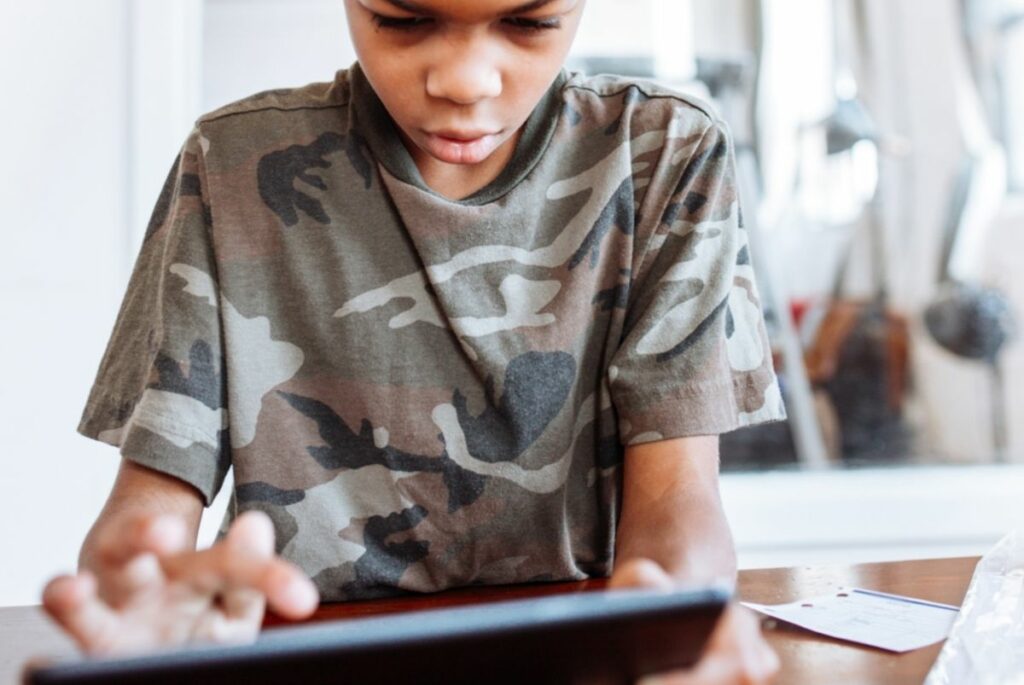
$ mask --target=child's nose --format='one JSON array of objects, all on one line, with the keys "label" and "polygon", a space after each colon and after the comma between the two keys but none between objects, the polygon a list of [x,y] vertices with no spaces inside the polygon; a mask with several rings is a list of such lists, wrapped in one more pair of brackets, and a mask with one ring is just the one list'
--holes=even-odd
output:
[{"label": "child's nose", "polygon": [[502,79],[500,69],[487,59],[481,59],[479,55],[467,54],[461,56],[442,60],[428,72],[426,86],[427,94],[434,98],[446,99],[456,103],[466,105],[490,98],[497,98],[502,93]]}]

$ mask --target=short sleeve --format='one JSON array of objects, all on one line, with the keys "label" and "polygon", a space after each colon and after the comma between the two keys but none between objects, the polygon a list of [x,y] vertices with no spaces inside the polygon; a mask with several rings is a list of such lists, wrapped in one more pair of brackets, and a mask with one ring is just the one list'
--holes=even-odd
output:
[{"label": "short sleeve", "polygon": [[80,434],[118,447],[123,457],[185,481],[200,490],[208,506],[219,489],[230,464],[219,290],[212,240],[212,223],[199,129],[192,131],[175,161],[155,207],[78,429]]},{"label": "short sleeve", "polygon": [[685,125],[669,127],[680,135],[668,139],[639,209],[632,283],[621,342],[608,367],[608,381],[623,443],[630,444],[697,435],[717,435],[744,426],[786,418],[774,368],[751,261],[747,233],[742,225],[731,140],[723,123],[714,122],[687,135]]}]

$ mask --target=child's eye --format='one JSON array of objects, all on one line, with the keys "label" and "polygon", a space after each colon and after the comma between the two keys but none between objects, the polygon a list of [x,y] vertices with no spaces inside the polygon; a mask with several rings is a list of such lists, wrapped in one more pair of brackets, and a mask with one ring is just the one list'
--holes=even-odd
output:
[{"label": "child's eye", "polygon": [[547,30],[557,29],[561,28],[561,23],[558,18],[538,19],[532,19],[524,17],[506,17],[502,21],[508,26],[517,31],[529,34],[541,32]]},{"label": "child's eye", "polygon": [[377,14],[373,14],[372,19],[375,24],[380,28],[390,29],[402,31],[411,31],[421,28],[430,24],[433,20],[428,17],[395,17]]}]

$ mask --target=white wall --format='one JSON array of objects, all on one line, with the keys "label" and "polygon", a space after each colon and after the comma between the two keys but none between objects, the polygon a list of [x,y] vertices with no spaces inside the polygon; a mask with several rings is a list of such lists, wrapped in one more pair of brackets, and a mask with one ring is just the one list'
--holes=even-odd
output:
[{"label": "white wall", "polygon": [[336,70],[348,66],[355,60],[341,0],[206,0],[204,15],[202,81],[203,109],[207,111],[248,95],[267,89],[300,85],[311,82],[331,80]]},{"label": "white wall", "polygon": [[199,84],[188,63],[190,14],[189,1],[154,3],[144,0],[38,0],[0,4],[0,89],[9,97],[0,113],[0,126],[6,135],[4,155],[0,155],[0,205],[4,208],[0,257],[0,302],[5,316],[0,343],[0,493],[0,606],[36,602],[44,579],[75,568],[79,546],[109,490],[119,459],[115,448],[79,437],[75,430],[114,321],[151,210],[172,160],[198,112],[198,97],[189,96],[187,83]]},{"label": "white wall", "polygon": [[130,171],[128,188],[131,204],[128,228],[132,238],[124,262],[129,269],[141,245],[155,200],[161,189],[170,166],[195,120],[202,113],[203,9],[203,0],[175,0],[171,2],[152,2],[148,0],[122,0],[128,14],[128,57],[126,61],[129,77],[127,85],[129,126],[126,140]]},{"label": "white wall", "polygon": [[1012,529],[1024,530],[1024,508],[1019,504],[1024,487],[1024,466],[931,466],[924,464],[903,468],[726,474],[722,480],[722,499],[734,533],[740,568],[754,568],[981,555]]},{"label": "white wall", "polygon": [[5,149],[0,158],[0,240],[0,303],[4,315],[0,341],[0,551],[0,605],[30,602],[37,594],[38,581],[59,568],[73,569],[79,543],[100,506],[117,465],[110,448],[88,442],[74,432],[116,312],[111,305],[120,295],[128,209],[126,129],[127,125],[126,11],[120,0],[36,0],[0,4],[0,90],[6,99],[0,114]]}]

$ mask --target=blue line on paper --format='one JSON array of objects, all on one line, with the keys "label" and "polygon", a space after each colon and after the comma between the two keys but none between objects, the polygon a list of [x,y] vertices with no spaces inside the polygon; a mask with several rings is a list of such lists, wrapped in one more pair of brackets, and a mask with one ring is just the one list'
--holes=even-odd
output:
[{"label": "blue line on paper", "polygon": [[902,602],[920,605],[957,612],[959,612],[959,607],[896,595],[886,593],[855,588],[852,592],[889,599]]}]

